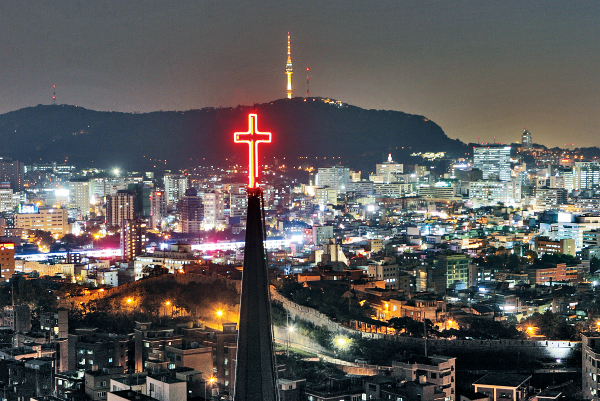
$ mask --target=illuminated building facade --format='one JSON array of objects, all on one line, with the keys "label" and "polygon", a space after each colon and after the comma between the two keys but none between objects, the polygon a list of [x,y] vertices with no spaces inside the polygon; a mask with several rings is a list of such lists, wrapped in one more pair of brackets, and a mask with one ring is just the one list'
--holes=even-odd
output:
[{"label": "illuminated building facade", "polygon": [[573,186],[575,190],[590,189],[597,189],[600,185],[600,165],[594,162],[575,162],[572,172],[573,172]]},{"label": "illuminated building facade", "polygon": [[380,164],[376,164],[376,176],[382,177],[383,183],[389,183],[397,181],[396,175],[400,175],[403,174],[403,164],[394,163],[390,153],[386,162]]},{"label": "illuminated building facade", "polygon": [[157,228],[159,225],[161,220],[167,215],[166,210],[166,195],[164,189],[155,189],[150,196],[151,211],[150,214],[150,228]]},{"label": "illuminated building facade", "polygon": [[541,210],[539,211],[547,210],[551,208],[555,208],[561,205],[567,204],[568,198],[568,194],[566,189],[556,188],[534,188],[535,206],[534,210]]},{"label": "illuminated building facade", "polygon": [[121,227],[120,234],[120,243],[124,260],[128,261],[143,253],[146,240],[146,223],[141,222],[138,220],[124,220]]},{"label": "illuminated building facade", "polygon": [[229,189],[229,201],[230,217],[235,218],[239,217],[245,219],[247,214],[247,199],[246,184],[230,184]]},{"label": "illuminated building facade", "polygon": [[178,209],[180,213],[180,225],[182,233],[196,233],[201,232],[204,214],[202,198],[197,194],[197,190],[193,188],[189,188],[186,192],[184,197],[179,200]]},{"label": "illuminated building facade", "polygon": [[69,182],[69,198],[70,204],[72,209],[77,209],[78,213],[78,218],[85,219],[89,215],[90,211],[90,184],[89,179],[83,178],[78,179],[71,179]]},{"label": "illuminated building facade", "polygon": [[317,185],[323,187],[329,187],[335,189],[340,193],[345,193],[350,182],[350,169],[346,167],[340,166],[335,166],[328,168],[319,168],[317,176]]},{"label": "illuminated building facade", "polygon": [[540,257],[544,254],[567,254],[575,256],[575,241],[571,238],[567,238],[551,240],[550,238],[541,236],[534,237],[535,250]]},{"label": "illuminated building facade", "polygon": [[21,165],[20,165],[19,161],[13,160],[9,158],[0,158],[0,182],[9,182],[12,189],[17,191],[21,189],[22,187]]},{"label": "illuminated building facade", "polygon": [[15,202],[13,196],[13,190],[10,188],[2,188],[0,185],[0,213],[4,212],[13,211],[15,207]]},{"label": "illuminated building facade", "polygon": [[11,278],[15,271],[15,257],[14,259],[15,251],[15,247],[14,243],[0,243],[0,268],[1,272],[0,276],[3,282]]},{"label": "illuminated building facade", "polygon": [[223,194],[219,191],[208,192],[203,194],[204,214],[204,221],[205,227],[215,228],[224,221],[224,198]]},{"label": "illuminated building facade", "polygon": [[436,259],[436,266],[446,273],[446,288],[457,290],[466,289],[468,284],[470,258],[462,253],[457,255],[439,255]]},{"label": "illuminated building facade", "polygon": [[106,225],[121,226],[125,220],[133,220],[135,217],[135,193],[125,190],[120,190],[114,195],[107,196],[106,209]]},{"label": "illuminated building facade", "polygon": [[176,204],[180,198],[184,196],[186,190],[188,189],[189,185],[187,177],[185,175],[166,173],[164,177],[165,190],[166,194],[166,205]]},{"label": "illuminated building facade", "polygon": [[526,130],[525,130],[522,135],[521,147],[524,149],[531,149],[532,147],[532,137],[530,132]]},{"label": "illuminated building facade", "polygon": [[19,213],[15,214],[15,227],[27,230],[38,230],[49,231],[54,236],[61,237],[69,233],[68,217],[68,213],[67,209],[40,209],[31,213]]},{"label": "illuminated building facade", "polygon": [[286,64],[287,86],[287,98],[290,99],[292,98],[292,83],[291,78],[293,71],[291,56],[290,33],[291,32],[288,32],[287,62]]},{"label": "illuminated building facade", "polygon": [[482,171],[484,180],[493,179],[489,177],[495,177],[501,181],[509,181],[511,177],[510,160],[510,156],[511,146],[488,145],[490,146],[474,147],[474,163],[473,167]]}]

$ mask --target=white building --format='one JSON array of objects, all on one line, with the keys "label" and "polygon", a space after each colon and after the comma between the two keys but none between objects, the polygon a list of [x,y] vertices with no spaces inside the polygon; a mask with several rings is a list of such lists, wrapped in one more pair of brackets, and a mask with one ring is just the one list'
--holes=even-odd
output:
[{"label": "white building", "polygon": [[485,181],[487,180],[469,182],[469,199],[474,207],[497,205],[499,202],[507,204],[513,204],[520,203],[521,199],[521,186],[517,179],[505,182],[495,181]]},{"label": "white building", "polygon": [[573,167],[573,186],[575,190],[590,189],[597,189],[600,185],[600,166],[595,162],[575,162],[575,164]]},{"label": "white building", "polygon": [[90,195],[89,180],[85,179],[74,179],[69,182],[69,197],[71,208],[78,210],[78,215],[83,219],[89,216],[90,210]]},{"label": "white building", "polygon": [[323,187],[327,186],[336,189],[340,193],[345,193],[348,185],[350,182],[350,169],[345,167],[339,166],[327,168],[319,168],[317,175],[317,185]]},{"label": "white building", "polygon": [[2,212],[13,211],[15,206],[15,203],[13,197],[13,190],[10,188],[0,188],[0,213]]},{"label": "white building", "polygon": [[382,177],[382,183],[391,183],[397,181],[397,175],[403,174],[403,164],[394,163],[390,153],[386,162],[380,164],[376,164],[376,176]]},{"label": "white building", "polygon": [[167,205],[169,205],[177,203],[179,199],[183,197],[185,193],[189,186],[187,177],[183,175],[178,174],[166,173],[164,177],[164,181],[165,187]]},{"label": "white building", "polygon": [[220,225],[224,223],[224,199],[223,194],[219,191],[214,191],[210,192],[206,192],[201,195],[203,199],[204,207],[204,221],[205,229],[209,229],[216,228]]},{"label": "white building", "polygon": [[510,161],[510,156],[511,146],[489,145],[490,146],[474,147],[474,162],[473,167],[482,171],[484,180],[492,179],[489,177],[496,177],[501,181],[509,181],[511,176]]}]

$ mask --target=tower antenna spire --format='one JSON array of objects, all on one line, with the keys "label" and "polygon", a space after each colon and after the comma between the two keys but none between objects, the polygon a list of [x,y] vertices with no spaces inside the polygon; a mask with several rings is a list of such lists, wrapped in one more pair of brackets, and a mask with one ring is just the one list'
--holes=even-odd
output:
[{"label": "tower antenna spire", "polygon": [[290,31],[289,33],[288,31],[288,37],[287,58],[286,68],[287,82],[287,98],[290,99],[292,98],[292,85],[291,76],[293,72],[291,57]]},{"label": "tower antenna spire", "polygon": [[56,92],[55,90],[56,86],[57,85],[53,84],[53,89],[52,104],[55,105],[56,105]]},{"label": "tower antenna spire", "polygon": [[309,87],[309,69],[307,66],[306,70],[307,74],[307,86],[306,97],[308,98],[310,94]]}]

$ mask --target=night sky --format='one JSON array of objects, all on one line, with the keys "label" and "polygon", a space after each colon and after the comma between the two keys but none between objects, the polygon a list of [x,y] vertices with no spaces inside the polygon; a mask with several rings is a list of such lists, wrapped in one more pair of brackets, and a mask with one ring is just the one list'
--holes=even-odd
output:
[{"label": "night sky", "polygon": [[52,85],[56,83],[58,103],[73,104],[96,110],[135,111],[176,110],[266,102],[285,97],[287,32],[291,30],[294,95],[303,96],[306,92],[306,67],[311,69],[310,96],[330,97],[364,108],[397,110],[424,115],[439,124],[450,137],[470,141],[518,141],[524,127],[532,131],[534,142],[557,147],[571,142],[576,146],[600,146],[600,1],[423,1],[197,1],[118,1],[1,1],[0,6],[0,75],[1,113],[29,106],[51,103]]}]

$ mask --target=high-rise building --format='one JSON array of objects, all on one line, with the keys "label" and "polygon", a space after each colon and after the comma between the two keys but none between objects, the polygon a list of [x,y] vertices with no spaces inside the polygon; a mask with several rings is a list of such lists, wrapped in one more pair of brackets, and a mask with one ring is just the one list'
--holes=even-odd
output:
[{"label": "high-rise building", "polygon": [[139,182],[140,183],[134,183],[128,184],[128,190],[135,193],[135,199],[136,203],[135,205],[136,217],[149,218],[151,214],[151,198],[152,188],[148,186],[143,183]]},{"label": "high-rise building", "polygon": [[328,168],[319,168],[317,176],[317,185],[323,187],[327,186],[331,188],[335,189],[340,193],[345,193],[350,181],[350,169],[346,167],[340,166],[335,166]]},{"label": "high-rise building", "polygon": [[69,181],[69,199],[71,208],[77,209],[78,215],[81,219],[85,219],[89,215],[90,211],[90,183],[88,178],[76,178]]},{"label": "high-rise building", "polygon": [[510,155],[511,147],[509,146],[497,145],[488,145],[490,146],[474,147],[474,163],[473,167],[482,171],[484,180],[492,179],[494,177],[501,181],[509,181],[511,177],[510,162]]},{"label": "high-rise building", "polygon": [[18,191],[22,188],[22,184],[21,167],[19,161],[13,160],[9,158],[0,158],[0,182],[9,182],[10,186],[13,190]]},{"label": "high-rise building", "polygon": [[230,217],[236,217],[245,218],[247,211],[247,199],[246,184],[231,184],[229,188]]},{"label": "high-rise building", "polygon": [[380,164],[376,164],[376,176],[382,177],[383,183],[387,183],[396,182],[396,175],[400,175],[403,174],[403,164],[400,164],[393,162],[391,154],[389,154],[386,162]]},{"label": "high-rise building", "polygon": [[180,198],[184,196],[185,192],[189,186],[187,177],[183,175],[170,173],[166,173],[164,177],[165,190],[166,194],[166,201],[167,205],[176,204]]},{"label": "high-rise building", "polygon": [[566,204],[568,199],[568,194],[566,189],[560,188],[534,188],[535,205],[534,209],[540,211],[547,210],[551,208],[556,208],[560,205]]},{"label": "high-rise building", "polygon": [[224,201],[223,194],[219,191],[213,191],[211,192],[207,192],[203,194],[204,214],[204,224],[206,228],[214,228],[218,226],[220,222],[224,220]]},{"label": "high-rise building", "polygon": [[124,260],[128,261],[143,253],[144,246],[146,241],[146,223],[140,221],[135,219],[130,220],[124,220],[122,223],[120,235],[120,243]]},{"label": "high-rise building", "polygon": [[120,190],[114,195],[107,196],[106,209],[106,225],[121,226],[125,220],[133,220],[135,217],[135,193],[125,190]]},{"label": "high-rise building", "polygon": [[600,185],[600,165],[595,162],[576,162],[572,169],[573,177],[573,187],[575,190],[592,189],[597,189]]},{"label": "high-rise building", "polygon": [[201,232],[204,214],[202,198],[197,194],[197,190],[193,188],[189,188],[186,192],[184,197],[179,200],[178,209],[180,213],[180,225],[182,233],[196,233]]},{"label": "high-rise building", "polygon": [[152,193],[150,197],[151,210],[150,215],[150,228],[156,228],[160,224],[160,220],[166,217],[166,195],[164,189],[155,189]]},{"label": "high-rise building", "polygon": [[532,137],[530,132],[526,130],[525,130],[522,135],[521,146],[524,149],[531,149],[532,147]]},{"label": "high-rise building", "polygon": [[93,204],[99,204],[103,203],[104,198],[109,195],[115,195],[117,191],[121,190],[126,189],[125,185],[125,181],[123,177],[96,177],[89,179],[89,192],[90,202]]},{"label": "high-rise building", "polygon": [[0,213],[4,212],[13,211],[15,207],[15,203],[13,197],[13,189],[7,186],[3,188],[0,184]]}]

